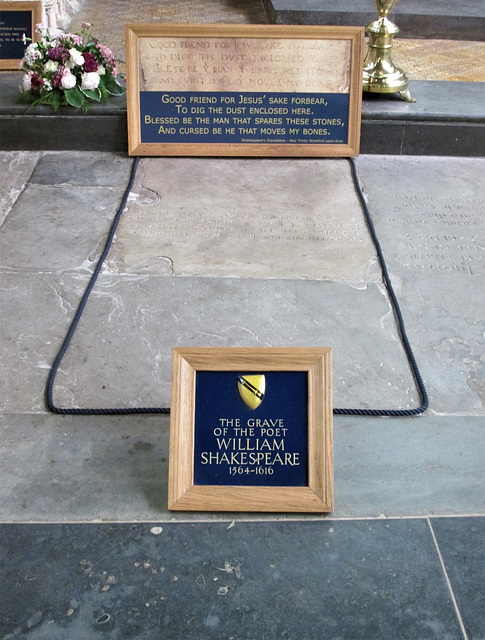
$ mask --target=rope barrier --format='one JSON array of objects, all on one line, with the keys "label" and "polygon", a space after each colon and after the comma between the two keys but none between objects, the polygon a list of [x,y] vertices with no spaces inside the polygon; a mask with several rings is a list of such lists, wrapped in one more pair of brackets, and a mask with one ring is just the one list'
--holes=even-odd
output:
[{"label": "rope barrier", "polygon": [[[48,378],[45,391],[46,406],[50,412],[60,415],[118,415],[141,414],[170,414],[170,407],[108,408],[60,408],[55,405],[53,399],[53,393],[56,376],[62,360],[69,346],[111,246],[117,228],[135,180],[140,158],[136,157],[133,164],[129,182],[119,207],[113,220],[105,246],[80,302],[67,334],[53,363]],[[358,179],[355,162],[352,158],[349,158],[353,180],[369,231],[375,246],[383,275],[383,280],[387,290],[396,319],[400,337],[413,375],[420,395],[421,403],[419,407],[414,409],[346,409],[334,408],[332,412],[336,415],[375,416],[395,417],[400,416],[414,416],[425,412],[429,404],[427,393],[405,330],[404,322],[398,301],[391,283],[387,267],[367,205]]]}]

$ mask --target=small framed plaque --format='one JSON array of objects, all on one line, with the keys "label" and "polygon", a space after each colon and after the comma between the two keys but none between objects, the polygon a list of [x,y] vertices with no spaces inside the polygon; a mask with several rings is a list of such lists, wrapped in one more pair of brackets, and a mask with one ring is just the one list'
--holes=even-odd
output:
[{"label": "small framed plaque", "polygon": [[326,348],[177,348],[173,352],[168,505],[170,510],[298,512],[330,512],[333,508],[333,480],[331,350]]},{"label": "small framed plaque", "polygon": [[25,47],[23,39],[23,35],[35,41],[35,25],[42,21],[42,3],[40,1],[9,1],[0,1],[0,70],[11,70],[18,69],[21,61],[24,55]]},{"label": "small framed plaque", "polygon": [[185,25],[135,24],[126,26],[128,126],[129,150],[130,155],[290,156],[309,157],[359,155],[364,29],[360,27],[285,26],[279,25]]}]

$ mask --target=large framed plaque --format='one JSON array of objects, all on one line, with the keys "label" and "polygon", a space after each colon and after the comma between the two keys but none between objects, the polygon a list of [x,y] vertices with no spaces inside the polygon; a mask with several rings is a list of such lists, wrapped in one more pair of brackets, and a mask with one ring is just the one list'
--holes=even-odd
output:
[{"label": "large framed plaque", "polygon": [[172,403],[171,407],[168,505],[170,510],[298,512],[330,512],[333,508],[333,479],[331,349],[325,348],[177,348],[173,350]]},{"label": "large framed plaque", "polygon": [[35,25],[42,21],[42,3],[40,1],[9,1],[0,1],[0,70],[11,70],[18,69],[25,52],[25,46],[22,35],[35,41],[36,40]]},{"label": "large framed plaque", "polygon": [[126,26],[128,123],[129,153],[133,155],[290,156],[309,157],[358,155],[360,142],[364,29],[360,27],[286,26],[274,25],[184,25],[136,24]]}]

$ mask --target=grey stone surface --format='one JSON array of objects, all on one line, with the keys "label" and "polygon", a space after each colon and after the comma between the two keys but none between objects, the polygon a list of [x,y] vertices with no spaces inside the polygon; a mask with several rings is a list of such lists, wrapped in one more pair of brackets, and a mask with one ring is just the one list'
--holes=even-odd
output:
[{"label": "grey stone surface", "polygon": [[[461,640],[463,636],[428,522],[416,519],[381,521],[321,522],[239,522],[230,529],[226,523],[167,523],[156,536],[148,524],[126,524],[0,525],[2,578],[0,585],[0,614],[5,621],[5,640],[21,637],[49,640],[98,640],[143,640],[154,637],[170,640],[266,640],[276,638],[297,638],[307,640],[327,638],[387,640],[391,637],[436,640]],[[484,623],[475,626],[479,639]]]},{"label": "grey stone surface", "polygon": [[[438,38],[479,41],[484,39],[485,11],[482,0],[466,0],[458,4],[449,0],[437,0],[431,3],[420,0],[408,0],[397,3],[390,16],[399,25],[401,37]],[[280,24],[347,25],[365,25],[377,18],[378,14],[370,1],[366,0],[337,0],[330,2],[322,2],[318,0],[263,0],[271,21]]]},{"label": "grey stone surface", "polygon": [[0,225],[1,225],[25,186],[40,157],[39,152],[12,152],[0,151]]},{"label": "grey stone surface", "polygon": [[[113,416],[109,417],[28,415],[1,414],[0,418],[2,473],[0,488],[0,520],[5,522],[166,521],[174,520],[241,519],[265,519],[264,514],[199,513],[167,512],[167,495],[169,418],[165,416]],[[335,509],[329,518],[485,514],[485,497],[482,489],[485,480],[484,457],[483,418],[426,416],[417,418],[380,419],[336,416],[334,421]],[[279,514],[270,518],[285,519],[289,515]],[[289,517],[301,519],[302,515]]]},{"label": "grey stone surface", "polygon": [[405,316],[409,323],[411,341],[422,365],[421,369],[428,383],[431,410],[438,413],[485,413],[485,300],[482,292],[484,288],[484,247],[483,236],[485,191],[483,179],[484,160],[456,160],[450,163],[441,158],[377,158],[361,157],[358,161],[359,172],[377,230]]},{"label": "grey stone surface", "polygon": [[[175,517],[166,512],[168,418],[149,416],[118,418],[54,417],[45,413],[43,393],[48,371],[88,281],[87,259],[99,253],[132,162],[111,154],[46,154],[2,225],[4,244],[1,298],[2,455],[0,493],[0,519],[11,521],[159,520]],[[429,415],[413,419],[335,418],[336,518],[483,513],[483,334],[483,208],[483,159],[364,157],[357,159],[358,170],[403,313],[412,345],[432,399]],[[169,402],[171,348],[175,346],[327,345],[334,348],[334,405],[379,408],[414,407],[419,402],[383,286],[364,272],[359,280],[235,277],[228,264],[226,277],[173,275],[171,263],[165,271],[130,273],[110,256],[110,265],[102,273],[58,374],[54,400],[61,406],[166,406]],[[210,171],[205,181],[200,175],[198,204],[208,205],[216,192]],[[136,189],[131,204],[148,207],[153,191]],[[303,172],[298,174],[298,189],[288,188],[288,199],[298,205],[295,194],[300,188],[308,203]],[[49,207],[38,214],[39,200],[49,194]],[[216,165],[229,172],[237,164],[218,160]],[[187,174],[185,162],[174,162],[172,170]],[[77,202],[91,203],[84,213],[72,205]],[[254,173],[267,162],[246,164]],[[170,182],[182,184],[182,177],[170,174]],[[93,186],[103,184],[108,174],[113,188]],[[308,184],[313,188],[316,178],[311,173]],[[266,183],[257,175],[255,185]],[[343,179],[346,193],[352,187]],[[34,218],[44,216],[42,226]]]},{"label": "grey stone surface", "polygon": [[148,158],[141,161],[135,186],[119,227],[107,265],[112,273],[166,273],[169,266],[173,275],[276,278],[305,278],[317,280],[379,281],[382,274],[375,264],[375,249],[367,231],[346,160],[265,160],[193,158]]},{"label": "grey stone surface", "polygon": [[108,231],[127,184],[132,166],[132,160],[119,156],[94,153],[80,154],[63,154],[49,153],[42,156],[28,185],[17,200],[0,230],[0,269],[34,271],[92,270],[93,262],[100,256],[99,245]]},{"label": "grey stone surface", "polygon": [[47,152],[42,154],[41,160],[36,167],[30,180],[31,185],[83,187],[125,190],[129,180],[133,160],[120,153],[105,154],[97,152],[70,152],[66,158],[66,153],[58,152]]},{"label": "grey stone surface", "polygon": [[[171,348],[178,346],[330,346],[333,350],[334,382],[334,401],[338,407],[368,407],[382,404],[386,408],[413,408],[419,402],[405,356],[399,341],[387,298],[376,284],[222,278],[181,278],[137,276],[100,276],[57,376],[54,399],[59,407],[101,407],[166,406],[170,404]],[[51,275],[25,276],[12,274],[4,277],[3,306],[9,311],[3,319],[4,353],[2,364],[6,390],[1,404],[6,411],[43,411],[43,387],[48,370],[88,280],[82,275],[56,277]]]}]

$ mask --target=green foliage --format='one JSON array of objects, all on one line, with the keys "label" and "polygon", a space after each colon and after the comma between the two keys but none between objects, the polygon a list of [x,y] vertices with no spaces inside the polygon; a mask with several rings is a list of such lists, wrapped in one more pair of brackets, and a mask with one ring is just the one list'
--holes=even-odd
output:
[{"label": "green foliage", "polygon": [[85,104],[87,102],[85,97],[79,88],[77,86],[73,88],[65,91],[64,93],[67,103],[72,106],[78,108],[82,108],[87,111]]}]

